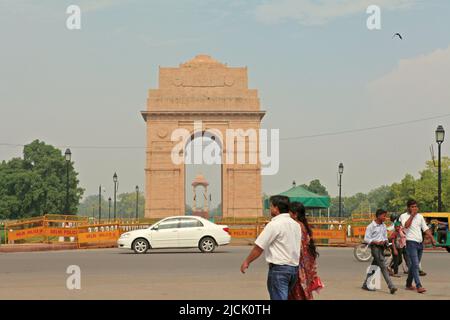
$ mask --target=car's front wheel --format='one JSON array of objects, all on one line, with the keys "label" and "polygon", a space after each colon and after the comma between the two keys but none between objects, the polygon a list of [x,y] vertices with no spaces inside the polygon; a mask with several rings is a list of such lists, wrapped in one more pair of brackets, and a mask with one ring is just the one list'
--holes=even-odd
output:
[{"label": "car's front wheel", "polygon": [[214,251],[216,246],[214,239],[213,239],[210,237],[204,237],[206,238],[202,238],[199,243],[199,249],[204,253],[210,253]]},{"label": "car's front wheel", "polygon": [[146,239],[142,238],[137,238],[139,239],[134,240],[132,247],[135,253],[139,254],[143,254],[147,252],[150,247],[149,243]]}]

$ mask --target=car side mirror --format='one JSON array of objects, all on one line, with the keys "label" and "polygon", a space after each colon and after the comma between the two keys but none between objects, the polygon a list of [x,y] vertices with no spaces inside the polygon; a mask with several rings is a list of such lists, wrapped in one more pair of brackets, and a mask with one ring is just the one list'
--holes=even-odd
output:
[{"label": "car side mirror", "polygon": [[155,226],[151,229],[157,231],[159,230],[159,226]]}]

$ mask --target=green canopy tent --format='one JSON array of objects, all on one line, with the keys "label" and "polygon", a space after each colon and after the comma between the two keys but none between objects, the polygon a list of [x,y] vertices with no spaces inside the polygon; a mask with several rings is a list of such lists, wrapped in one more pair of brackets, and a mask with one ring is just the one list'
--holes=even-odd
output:
[{"label": "green canopy tent", "polygon": [[[286,191],[279,194],[289,197],[291,202],[297,201],[303,203],[304,207],[310,209],[325,209],[330,207],[330,200],[329,196],[325,196],[316,194],[308,190],[301,186],[294,186]],[[265,199],[264,204],[266,209],[270,208],[269,199]]]}]

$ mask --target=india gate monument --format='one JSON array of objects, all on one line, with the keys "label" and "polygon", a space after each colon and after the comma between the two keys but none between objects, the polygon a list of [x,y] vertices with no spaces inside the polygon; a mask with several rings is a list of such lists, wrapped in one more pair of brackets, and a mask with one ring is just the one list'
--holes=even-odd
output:
[{"label": "india gate monument", "polygon": [[[176,67],[159,67],[159,88],[149,90],[146,111],[141,112],[146,124],[147,145],[146,152],[146,185],[145,218],[160,218],[175,215],[185,215],[186,180],[185,163],[174,163],[172,156],[174,148],[180,142],[172,140],[172,133],[178,129],[184,129],[194,138],[198,136],[207,135],[219,145],[221,150],[221,193],[223,217],[256,217],[262,215],[261,184],[261,165],[259,160],[255,163],[245,163],[225,161],[225,153],[230,150],[234,150],[233,156],[239,156],[236,140],[232,146],[222,141],[226,135],[227,129],[255,130],[259,136],[260,123],[266,112],[261,111],[257,90],[248,88],[247,67],[229,67],[207,55],[200,55]],[[251,156],[252,148],[245,148],[246,160]],[[201,130],[196,129],[196,123],[201,122]],[[186,150],[183,149],[179,151],[181,157]]]}]

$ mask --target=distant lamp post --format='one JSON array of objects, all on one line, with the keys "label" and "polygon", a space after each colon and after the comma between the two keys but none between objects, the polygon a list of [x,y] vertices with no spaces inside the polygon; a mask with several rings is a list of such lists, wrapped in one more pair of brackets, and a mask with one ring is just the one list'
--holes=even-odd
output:
[{"label": "distant lamp post", "polygon": [[67,148],[65,152],[66,170],[66,199],[65,212],[66,214],[70,214],[69,203],[69,168],[71,160],[71,152],[69,148]]},{"label": "distant lamp post", "polygon": [[118,177],[116,173],[115,172],[113,176],[114,188],[114,210],[113,208],[114,216],[114,221],[116,218],[116,197],[117,187]]},{"label": "distant lamp post", "polygon": [[139,186],[137,186],[135,187],[136,193],[136,221],[138,218],[138,209],[139,193]]},{"label": "distant lamp post", "polygon": [[111,218],[111,200],[112,200],[110,196],[108,199],[109,206],[108,217],[109,222]]},{"label": "distant lamp post", "polygon": [[296,187],[296,184],[295,179],[292,183],[292,187]]},{"label": "distant lamp post", "polygon": [[437,128],[435,133],[436,137],[436,141],[438,145],[438,212],[442,212],[442,182],[441,161],[441,145],[444,141],[445,135],[445,131],[442,125],[439,125]]},{"label": "distant lamp post", "polygon": [[102,205],[101,207],[102,199],[102,191],[104,192],[107,190],[102,190],[101,184],[99,187],[99,196],[98,194],[99,200],[99,220],[101,220],[102,212]]},{"label": "distant lamp post", "polygon": [[342,214],[342,192],[341,194],[342,188],[342,175],[344,170],[344,166],[343,163],[340,163],[338,167],[339,179],[339,184],[338,182],[339,190],[339,218],[341,218]]}]

